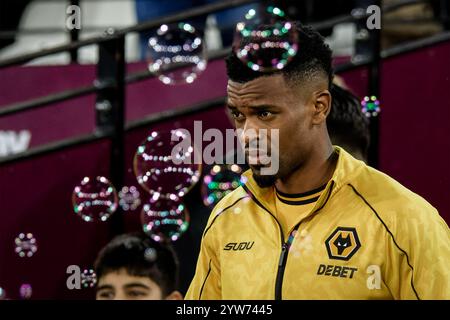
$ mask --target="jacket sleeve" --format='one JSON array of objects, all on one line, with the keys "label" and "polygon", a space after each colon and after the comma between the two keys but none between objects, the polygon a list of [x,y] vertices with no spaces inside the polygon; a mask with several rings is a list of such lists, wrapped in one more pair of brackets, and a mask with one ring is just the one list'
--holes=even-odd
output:
[{"label": "jacket sleeve", "polygon": [[[221,290],[220,265],[217,256],[217,250],[218,246],[215,240],[214,230],[207,226],[203,235],[201,246],[194,277],[186,294],[185,300],[218,300],[222,299],[221,294]],[[207,225],[211,227],[211,223],[215,221],[211,218]],[[214,215],[214,211],[211,216],[212,217]]]},{"label": "jacket sleeve", "polygon": [[[398,280],[392,291],[395,299],[420,299],[424,300],[433,299],[441,299],[450,300],[450,230],[446,223],[438,213],[431,205],[415,207],[410,208],[408,214],[396,223],[394,239],[398,239],[395,244],[397,253],[396,258]],[[394,273],[391,277],[396,277]]]}]

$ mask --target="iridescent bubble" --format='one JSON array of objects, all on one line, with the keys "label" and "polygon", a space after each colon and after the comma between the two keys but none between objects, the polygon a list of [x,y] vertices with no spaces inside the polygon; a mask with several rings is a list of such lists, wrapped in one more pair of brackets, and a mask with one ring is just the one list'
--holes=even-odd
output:
[{"label": "iridescent bubble", "polygon": [[157,258],[157,253],[155,249],[153,248],[146,248],[144,252],[144,258],[149,262],[155,262]]},{"label": "iridescent bubble", "polygon": [[241,175],[243,171],[242,167],[236,164],[222,164],[220,165],[216,164],[208,169],[203,179],[203,184],[201,190],[203,201],[206,206],[213,207],[225,196],[246,182],[246,178]]},{"label": "iridescent bubble", "polygon": [[38,248],[37,246],[37,242],[32,233],[20,233],[15,239],[15,252],[21,257],[32,257],[36,252]]},{"label": "iridescent bubble", "polygon": [[376,98],[378,97],[371,95],[373,96],[365,96],[363,100],[361,101],[362,111],[368,118],[372,117],[376,117],[380,112],[380,101]]},{"label": "iridescent bubble", "polygon": [[239,59],[252,70],[260,72],[270,72],[283,69],[295,56],[298,50],[298,33],[294,24],[288,20],[284,11],[274,6],[269,6],[263,9],[252,9],[248,11],[244,20],[236,24],[236,30],[233,45],[233,50]]},{"label": "iridescent bubble", "polygon": [[20,287],[19,292],[21,299],[30,299],[32,295],[32,288],[30,284],[22,284]]},{"label": "iridescent bubble", "polygon": [[92,269],[85,269],[81,274],[81,284],[83,287],[84,288],[92,288],[96,285],[97,281],[97,277],[95,271]]},{"label": "iridescent bubble", "polygon": [[178,139],[184,140],[189,138],[180,130],[172,130],[174,131],[153,132],[145,139],[137,149],[134,158],[134,170],[138,183],[148,192],[153,196],[174,200],[185,195],[199,180],[201,167],[200,164],[194,164],[194,148],[191,146],[184,148],[181,144]]},{"label": "iridescent bubble", "polygon": [[85,221],[90,222],[96,220],[105,221],[115,212],[118,206],[118,198],[117,193],[114,187],[107,178],[100,176],[95,177],[85,177],[80,184],[75,187],[72,196],[73,211]]},{"label": "iridescent bubble", "polygon": [[201,36],[197,33],[194,27],[187,23],[180,22],[180,23],[168,25],[165,24],[161,25],[154,35],[149,38],[148,43],[148,68],[150,72],[158,76],[159,80],[166,84],[192,83],[206,68],[207,63],[206,54]]},{"label": "iridescent bubble", "polygon": [[119,193],[119,204],[124,211],[133,211],[137,209],[141,203],[140,197],[140,193],[139,192],[135,186],[124,186],[120,192]]},{"label": "iridescent bubble", "polygon": [[141,214],[141,221],[143,225],[143,230],[154,240],[159,242],[164,241],[176,241],[187,229],[189,225],[189,215],[184,205],[180,200],[158,199],[152,197],[148,203],[144,205]]}]

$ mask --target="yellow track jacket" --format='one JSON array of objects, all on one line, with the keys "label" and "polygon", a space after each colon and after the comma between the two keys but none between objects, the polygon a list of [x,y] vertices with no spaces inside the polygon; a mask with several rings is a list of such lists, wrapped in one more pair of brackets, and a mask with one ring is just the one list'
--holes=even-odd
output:
[{"label": "yellow track jacket", "polygon": [[336,147],[339,154],[336,170],[311,212],[291,230],[289,238],[285,240],[280,226],[274,216],[275,204],[274,188],[259,188],[252,178],[250,170],[244,173],[248,179],[247,183],[226,196],[214,209],[204,231],[195,274],[185,299],[421,299],[450,299],[450,232],[446,223],[429,203],[388,176],[355,159],[343,149]]}]

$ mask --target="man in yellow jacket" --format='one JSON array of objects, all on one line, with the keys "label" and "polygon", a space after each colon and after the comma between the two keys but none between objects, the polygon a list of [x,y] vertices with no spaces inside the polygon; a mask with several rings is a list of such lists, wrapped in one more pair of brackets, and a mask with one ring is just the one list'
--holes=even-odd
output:
[{"label": "man in yellow jacket", "polygon": [[[245,173],[246,183],[220,201],[211,214],[204,232],[195,275],[186,296],[187,299],[450,299],[450,231],[445,222],[428,202],[386,175],[357,160],[340,147],[332,146],[326,127],[326,118],[329,113],[332,99],[329,90],[332,79],[331,52],[319,34],[298,24],[299,50],[295,58],[282,70],[263,74],[249,69],[233,54],[227,59],[228,83],[228,106],[238,128],[244,132],[242,140],[251,169]],[[278,151],[270,150],[272,156],[276,153],[279,169],[275,174],[262,174],[269,164],[254,156],[251,138],[244,133],[251,129],[258,131],[263,129],[279,131]]]}]

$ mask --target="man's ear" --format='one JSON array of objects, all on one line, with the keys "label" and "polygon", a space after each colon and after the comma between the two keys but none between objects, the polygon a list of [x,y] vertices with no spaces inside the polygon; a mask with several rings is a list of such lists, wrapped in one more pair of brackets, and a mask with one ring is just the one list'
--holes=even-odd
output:
[{"label": "man's ear", "polygon": [[175,290],[176,291],[174,291],[168,295],[165,299],[168,300],[183,300],[183,296],[180,292]]},{"label": "man's ear", "polygon": [[314,93],[314,104],[315,110],[313,118],[313,123],[314,125],[318,125],[324,123],[326,120],[326,118],[330,112],[331,108],[332,98],[330,93],[329,90],[322,90]]}]

